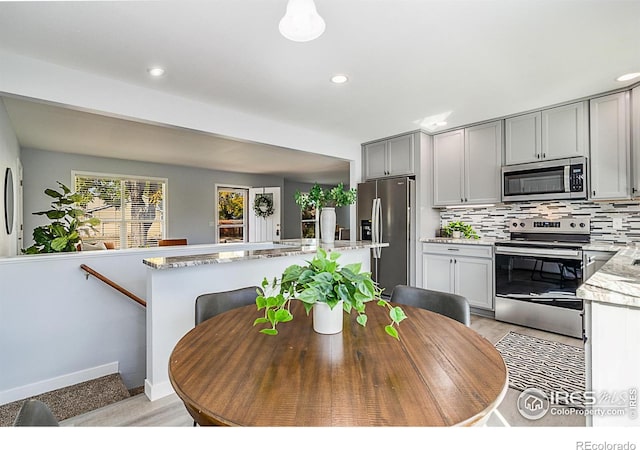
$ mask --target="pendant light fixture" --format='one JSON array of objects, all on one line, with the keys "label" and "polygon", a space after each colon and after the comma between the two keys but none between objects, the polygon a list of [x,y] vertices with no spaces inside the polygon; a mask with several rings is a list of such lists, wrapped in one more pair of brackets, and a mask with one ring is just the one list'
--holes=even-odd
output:
[{"label": "pendant light fixture", "polygon": [[315,5],[313,0],[289,0],[287,6],[285,14],[279,23],[279,32],[286,38],[296,42],[306,42],[318,38],[324,31],[326,26],[324,21],[317,12]]}]

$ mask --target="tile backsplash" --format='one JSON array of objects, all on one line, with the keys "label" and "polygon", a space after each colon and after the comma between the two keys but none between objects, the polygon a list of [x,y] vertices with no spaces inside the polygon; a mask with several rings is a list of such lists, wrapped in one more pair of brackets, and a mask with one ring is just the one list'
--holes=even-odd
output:
[{"label": "tile backsplash", "polygon": [[591,222],[591,241],[596,242],[619,243],[627,243],[640,240],[640,202],[616,202],[612,203],[579,201],[550,201],[548,202],[523,202],[497,205],[492,207],[443,209],[440,213],[441,227],[452,221],[462,221],[471,225],[481,237],[509,238],[509,234],[507,224],[510,219],[531,218],[539,217],[549,219],[573,217],[589,217]]}]

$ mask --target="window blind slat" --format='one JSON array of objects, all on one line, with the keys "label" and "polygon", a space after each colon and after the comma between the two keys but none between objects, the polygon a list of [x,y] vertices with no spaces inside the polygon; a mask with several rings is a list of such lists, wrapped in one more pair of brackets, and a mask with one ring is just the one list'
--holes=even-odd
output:
[{"label": "window blind slat", "polygon": [[155,246],[158,240],[164,238],[165,222],[165,206],[164,202],[166,186],[165,182],[155,179],[105,176],[97,174],[77,174],[75,178],[75,190],[83,196],[78,206],[84,207],[88,217],[97,217],[102,222],[96,228],[95,232],[84,239],[94,241],[111,241],[115,243],[116,248],[125,248]]}]

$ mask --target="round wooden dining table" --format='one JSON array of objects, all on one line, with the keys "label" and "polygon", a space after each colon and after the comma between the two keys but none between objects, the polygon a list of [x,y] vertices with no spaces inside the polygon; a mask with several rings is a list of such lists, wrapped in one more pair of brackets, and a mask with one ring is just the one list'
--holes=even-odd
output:
[{"label": "round wooden dining table", "polygon": [[372,303],[367,306],[368,321],[365,328],[356,323],[355,314],[344,314],[344,329],[340,334],[324,335],[313,332],[311,315],[307,316],[300,302],[292,304],[293,321],[279,324],[277,337],[259,333],[261,325],[253,326],[253,321],[262,314],[252,305],[231,310],[203,322],[187,333],[176,345],[170,357],[169,372],[171,384],[198,425],[262,426],[437,426],[474,425],[482,423],[499,404],[506,393],[508,376],[504,361],[493,345],[475,331],[456,321],[436,313],[402,305],[408,318],[399,325],[400,341],[385,334],[384,325],[390,323],[387,309]]}]

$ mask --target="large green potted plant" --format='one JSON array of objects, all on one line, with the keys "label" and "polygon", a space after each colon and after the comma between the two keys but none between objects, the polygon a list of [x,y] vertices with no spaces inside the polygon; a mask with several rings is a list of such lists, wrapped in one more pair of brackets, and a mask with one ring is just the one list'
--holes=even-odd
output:
[{"label": "large green potted plant", "polygon": [[313,207],[320,210],[320,229],[321,239],[323,243],[330,244],[334,242],[335,238],[336,219],[335,208],[340,207],[347,206],[355,203],[357,194],[355,188],[345,190],[342,182],[332,188],[324,189],[316,183],[308,193],[304,194],[299,191],[295,192],[295,200],[301,209],[309,207]]},{"label": "large green potted plant", "polygon": [[44,215],[52,221],[50,224],[36,227],[33,232],[34,245],[22,250],[23,253],[30,254],[66,252],[77,251],[76,244],[80,242],[81,232],[92,229],[101,222],[96,218],[83,219],[86,212],[75,205],[83,198],[80,194],[74,193],[64,184],[57,182],[62,191],[47,189],[43,192],[53,199],[51,203],[51,209],[32,213],[36,215]]},{"label": "large green potted plant", "polygon": [[[269,335],[277,335],[277,324],[293,321],[293,317],[290,308],[293,300],[301,301],[308,315],[313,309],[314,330],[324,334],[332,334],[342,331],[342,312],[349,314],[354,310],[357,315],[356,322],[365,327],[368,319],[365,310],[367,302],[376,301],[378,305],[389,309],[390,323],[385,326],[386,333],[398,339],[399,335],[396,326],[407,317],[401,307],[392,305],[380,297],[381,290],[371,278],[371,273],[361,271],[361,264],[357,263],[341,266],[337,261],[341,254],[332,251],[328,256],[325,250],[319,248],[315,257],[304,266],[295,264],[286,268],[281,277],[270,282],[265,278],[262,283],[262,290],[256,298],[256,304],[259,311],[264,310],[264,315],[255,320],[254,325],[265,324],[270,326],[259,331]],[[338,316],[339,330],[324,331],[316,328],[318,320],[316,316],[322,309],[331,311]]]}]

